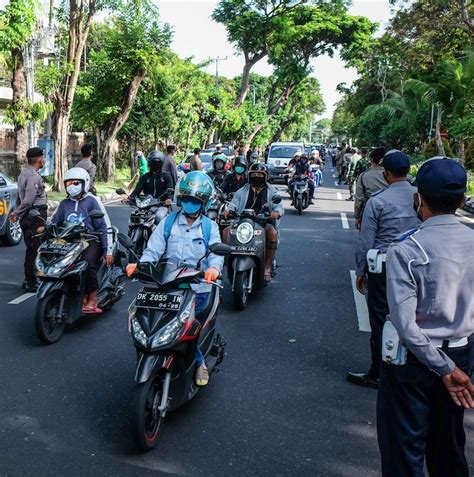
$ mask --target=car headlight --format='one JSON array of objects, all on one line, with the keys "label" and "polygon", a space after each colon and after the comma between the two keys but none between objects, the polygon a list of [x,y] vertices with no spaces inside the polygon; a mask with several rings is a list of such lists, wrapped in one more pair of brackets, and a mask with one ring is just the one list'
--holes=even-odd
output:
[{"label": "car headlight", "polygon": [[143,330],[139,322],[136,318],[132,318],[131,323],[131,332],[133,336],[142,346],[146,348],[148,340],[147,336]]},{"label": "car headlight", "polygon": [[250,223],[244,222],[239,225],[236,232],[236,236],[239,242],[245,244],[251,241],[254,235],[254,229]]},{"label": "car headlight", "polygon": [[152,344],[152,348],[160,347],[170,343],[174,339],[176,335],[183,325],[178,318],[175,318],[171,321],[157,333],[153,339]]}]

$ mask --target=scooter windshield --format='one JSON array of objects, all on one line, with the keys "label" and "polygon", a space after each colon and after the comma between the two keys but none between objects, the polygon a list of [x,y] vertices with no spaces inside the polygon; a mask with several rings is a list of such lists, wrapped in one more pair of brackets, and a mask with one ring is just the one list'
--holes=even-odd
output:
[{"label": "scooter windshield", "polygon": [[192,278],[200,274],[199,270],[190,269],[186,268],[186,264],[181,263],[180,261],[170,257],[164,256],[157,262],[150,262],[140,263],[138,270],[140,275],[140,279],[147,281],[152,281],[162,285],[164,285],[182,278]]}]

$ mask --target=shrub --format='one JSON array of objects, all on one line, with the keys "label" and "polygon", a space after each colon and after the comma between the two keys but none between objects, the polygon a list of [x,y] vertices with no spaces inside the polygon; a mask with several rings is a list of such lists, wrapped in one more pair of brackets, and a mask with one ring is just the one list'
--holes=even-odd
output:
[{"label": "shrub", "polygon": [[[424,151],[424,153],[429,157],[427,158],[433,157],[438,155],[438,151],[435,138],[432,138],[426,147]],[[449,143],[446,139],[442,139],[443,145],[444,145],[445,153],[447,157],[453,157],[454,154],[451,148]]]}]

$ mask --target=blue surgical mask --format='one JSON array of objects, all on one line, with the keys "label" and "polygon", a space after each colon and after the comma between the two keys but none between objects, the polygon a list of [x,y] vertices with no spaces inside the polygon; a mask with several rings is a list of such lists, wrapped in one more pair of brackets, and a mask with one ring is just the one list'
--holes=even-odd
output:
[{"label": "blue surgical mask", "polygon": [[235,172],[238,174],[243,174],[245,171],[245,167],[239,166],[238,165],[235,169]]},{"label": "blue surgical mask", "polygon": [[197,214],[200,210],[202,206],[202,202],[198,200],[190,197],[189,198],[185,198],[181,199],[181,206],[186,216],[187,215],[193,215]]},{"label": "blue surgical mask", "polygon": [[82,185],[76,185],[70,184],[72,185],[67,186],[66,190],[69,196],[74,198],[75,197],[79,196],[82,192]]}]

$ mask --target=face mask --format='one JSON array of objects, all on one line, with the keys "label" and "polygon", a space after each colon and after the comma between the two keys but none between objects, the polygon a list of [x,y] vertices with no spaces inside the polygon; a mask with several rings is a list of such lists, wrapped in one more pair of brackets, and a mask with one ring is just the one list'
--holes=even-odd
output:
[{"label": "face mask", "polygon": [[245,167],[239,166],[238,165],[235,169],[235,172],[238,174],[243,174],[245,171]]},{"label": "face mask", "polygon": [[79,196],[82,192],[82,185],[70,185],[68,186],[67,186],[66,190],[69,196],[74,198],[75,197]]},{"label": "face mask", "polygon": [[192,198],[183,198],[185,199],[181,199],[181,206],[186,216],[187,215],[194,215],[201,211],[202,204],[199,200]]},{"label": "face mask", "polygon": [[161,171],[161,164],[152,164],[154,163],[150,164],[149,168],[151,172],[157,172]]},{"label": "face mask", "polygon": [[249,179],[250,184],[255,187],[257,188],[261,188],[265,183],[265,179],[264,177],[256,176],[251,176]]},{"label": "face mask", "polygon": [[422,202],[420,194],[417,191],[416,195],[417,197],[417,201],[415,200],[414,199],[413,208],[415,212],[416,212],[417,216],[421,221],[422,219],[422,217],[420,215],[420,211],[422,204]]}]

